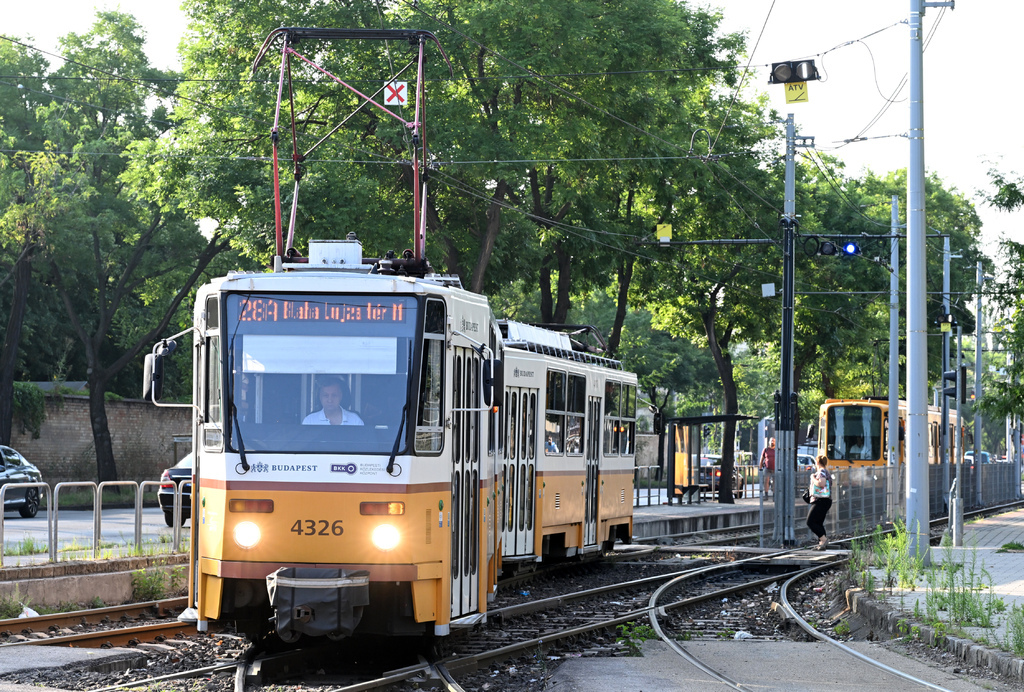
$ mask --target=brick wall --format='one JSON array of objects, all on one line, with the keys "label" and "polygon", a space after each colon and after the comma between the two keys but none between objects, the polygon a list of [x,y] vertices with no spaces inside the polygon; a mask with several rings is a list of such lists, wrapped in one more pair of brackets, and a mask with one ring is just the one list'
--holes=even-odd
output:
[{"label": "brick wall", "polygon": [[[142,400],[107,401],[106,409],[119,480],[157,480],[162,470],[176,462],[177,458],[191,450],[190,442],[174,444],[174,437],[191,436],[192,409],[159,407]],[[97,481],[96,456],[89,415],[88,398],[83,396],[48,397],[46,401],[46,416],[39,439],[32,439],[31,433],[23,433],[15,421],[11,445],[41,470],[44,480],[53,486],[60,481]]]}]

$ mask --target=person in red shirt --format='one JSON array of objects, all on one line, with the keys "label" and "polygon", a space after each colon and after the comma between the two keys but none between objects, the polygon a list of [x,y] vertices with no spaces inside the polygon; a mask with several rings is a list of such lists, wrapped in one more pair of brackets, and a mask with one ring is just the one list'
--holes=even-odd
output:
[{"label": "person in red shirt", "polygon": [[775,438],[769,438],[767,445],[763,450],[760,459],[759,467],[767,472],[765,488],[771,492],[773,484],[773,477],[775,469]]}]

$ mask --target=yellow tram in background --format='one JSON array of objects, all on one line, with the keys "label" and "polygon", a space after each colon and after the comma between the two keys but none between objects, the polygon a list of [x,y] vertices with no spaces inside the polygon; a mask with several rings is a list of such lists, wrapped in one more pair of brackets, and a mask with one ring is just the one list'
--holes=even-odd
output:
[{"label": "yellow tram in background", "polygon": [[[818,442],[818,455],[826,456],[830,468],[836,469],[887,465],[889,461],[889,426],[888,422],[889,402],[887,398],[868,398],[864,399],[828,399],[820,406],[817,430]],[[938,407],[929,406],[927,411],[928,449],[928,463],[941,463],[941,416]],[[897,463],[903,464],[905,456],[905,443],[904,438],[908,408],[907,402],[900,400],[898,406],[899,431],[897,448],[898,452]],[[956,424],[951,424],[947,432],[952,440]]]}]

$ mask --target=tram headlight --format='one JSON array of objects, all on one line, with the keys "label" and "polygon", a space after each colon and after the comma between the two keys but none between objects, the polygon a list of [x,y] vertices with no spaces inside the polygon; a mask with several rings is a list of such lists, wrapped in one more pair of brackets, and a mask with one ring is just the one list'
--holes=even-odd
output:
[{"label": "tram headlight", "polygon": [[395,548],[400,541],[400,535],[397,529],[393,526],[389,524],[381,524],[372,531],[371,540],[374,546],[383,551],[389,551]]},{"label": "tram headlight", "polygon": [[261,538],[261,533],[260,529],[255,523],[248,521],[244,521],[237,524],[234,529],[233,534],[234,540],[241,548],[250,549],[257,545]]}]

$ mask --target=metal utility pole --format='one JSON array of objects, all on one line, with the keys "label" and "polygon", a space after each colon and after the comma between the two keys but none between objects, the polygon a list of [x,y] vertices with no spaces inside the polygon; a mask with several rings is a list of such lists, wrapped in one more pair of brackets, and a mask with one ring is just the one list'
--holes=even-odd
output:
[{"label": "metal utility pole", "polygon": [[965,374],[962,368],[962,326],[957,324],[957,377],[956,382],[957,400],[956,423],[954,439],[955,457],[957,462],[956,475],[956,494],[951,500],[953,510],[951,514],[953,545],[958,548],[963,546],[963,499],[964,494],[963,457],[963,434],[962,421],[963,405],[959,393],[967,385],[960,380]]},{"label": "metal utility pole", "polygon": [[982,395],[982,354],[984,333],[983,324],[983,308],[982,295],[985,278],[983,271],[983,264],[979,261],[977,265],[977,286],[976,309],[974,388],[974,399],[972,404],[973,418],[973,460],[976,495],[975,501],[978,506],[982,504],[981,470],[982,460],[981,456],[982,428],[981,412],[977,405]]},{"label": "metal utility pole", "polygon": [[927,419],[928,385],[927,377],[926,256],[923,78],[923,16],[926,7],[953,7],[953,2],[926,2],[922,0],[910,0],[910,55],[909,92],[910,108],[908,186],[907,232],[908,242],[907,275],[907,361],[906,394],[908,405],[906,440],[906,486],[907,528],[909,535],[909,552],[922,560],[925,565],[930,564],[929,543],[929,525],[928,430]]},{"label": "metal utility pole", "polygon": [[[898,196],[893,194],[891,204],[891,214],[890,299],[889,303],[890,331],[889,343],[888,428],[888,453],[887,464],[890,470],[887,477],[891,480],[899,478],[898,471],[900,458],[899,393],[899,266],[899,219]],[[898,514],[898,492],[887,492],[887,515],[893,517]],[[894,481],[894,485],[898,487],[898,481]]]},{"label": "metal utility pole", "polygon": [[[941,447],[941,460],[943,471],[943,483],[942,488],[947,507],[949,506],[950,471],[949,454],[948,424],[949,416],[949,397],[941,393],[940,443]],[[950,315],[950,239],[947,234],[944,239],[943,252],[943,315]],[[949,352],[951,332],[948,328],[948,324],[944,324],[942,335],[942,369],[943,373],[949,372]],[[941,381],[940,391],[944,389],[945,381]]]},{"label": "metal utility pole", "polygon": [[899,198],[893,194],[891,227],[892,243],[889,255],[889,265],[892,271],[889,275],[889,458],[888,462],[890,467],[895,467],[899,461],[899,240],[896,236],[899,232]]},{"label": "metal utility pole", "polygon": [[776,469],[774,506],[775,518],[773,537],[776,543],[785,546],[795,545],[794,517],[796,458],[796,397],[793,385],[794,360],[793,353],[794,328],[793,321],[795,290],[795,156],[796,138],[793,114],[788,114],[786,125],[785,194],[783,216],[781,223],[783,234],[783,279],[780,389],[776,396]]}]

